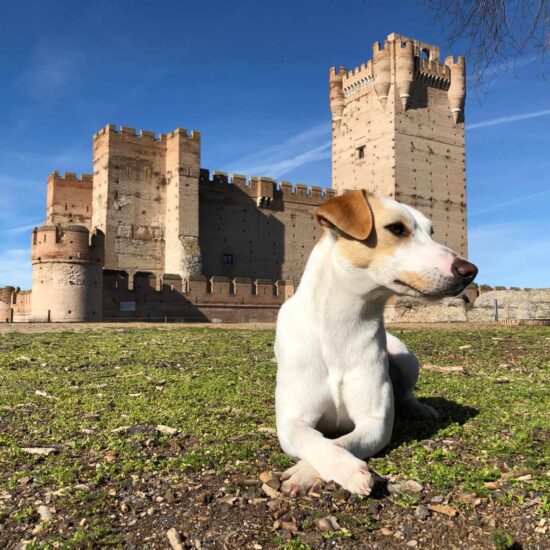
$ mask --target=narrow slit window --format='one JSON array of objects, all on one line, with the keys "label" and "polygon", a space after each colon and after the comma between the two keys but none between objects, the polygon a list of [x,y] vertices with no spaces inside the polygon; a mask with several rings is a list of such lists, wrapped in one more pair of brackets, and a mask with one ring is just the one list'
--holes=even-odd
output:
[{"label": "narrow slit window", "polygon": [[356,149],[357,156],[356,154],[358,160],[364,159],[365,157],[365,152],[366,146],[361,146]]},{"label": "narrow slit window", "polygon": [[226,265],[233,265],[234,261],[234,257],[233,254],[223,254],[223,263]]}]

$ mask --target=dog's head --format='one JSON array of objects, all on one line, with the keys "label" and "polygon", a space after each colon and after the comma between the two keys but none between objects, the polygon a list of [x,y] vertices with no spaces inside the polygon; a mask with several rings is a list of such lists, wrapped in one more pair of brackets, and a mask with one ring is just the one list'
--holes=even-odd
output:
[{"label": "dog's head", "polygon": [[457,295],[474,280],[478,270],[475,265],[458,256],[456,252],[432,240],[432,224],[422,213],[408,206],[387,198],[378,198],[361,191],[353,191],[327,201],[317,211],[317,218],[322,225],[329,228],[336,238],[335,248],[336,260],[344,272],[354,276],[354,281],[368,280],[399,295],[437,297]]}]

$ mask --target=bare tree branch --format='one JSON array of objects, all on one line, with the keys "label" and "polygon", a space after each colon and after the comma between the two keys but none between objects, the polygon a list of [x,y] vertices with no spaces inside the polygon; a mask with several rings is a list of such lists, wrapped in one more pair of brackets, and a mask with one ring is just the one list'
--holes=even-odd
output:
[{"label": "bare tree branch", "polygon": [[550,23],[549,0],[417,0],[430,10],[434,27],[439,27],[445,39],[448,49],[463,41],[469,45],[466,53],[474,80],[474,87],[478,89],[486,85],[495,73],[494,68],[507,67],[528,52],[532,52],[541,61],[541,73],[544,77],[542,66],[546,56],[550,51]]}]

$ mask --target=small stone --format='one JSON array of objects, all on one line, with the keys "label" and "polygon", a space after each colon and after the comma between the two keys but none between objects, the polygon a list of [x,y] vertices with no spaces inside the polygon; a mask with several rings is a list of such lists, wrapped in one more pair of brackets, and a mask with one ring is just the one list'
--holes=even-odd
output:
[{"label": "small stone", "polygon": [[351,492],[341,488],[334,491],[333,495],[333,499],[341,501],[346,501],[350,498],[351,494]]},{"label": "small stone", "polygon": [[428,509],[437,513],[451,517],[457,516],[458,512],[455,508],[454,508],[448,505],[442,504],[429,504]]},{"label": "small stone", "polygon": [[444,496],[440,495],[433,496],[430,500],[431,503],[441,503],[445,500]]},{"label": "small stone", "polygon": [[380,529],[380,533],[384,536],[391,536],[394,534],[393,531],[385,527],[383,527]]},{"label": "small stone", "polygon": [[295,522],[287,521],[282,521],[281,524],[282,529],[291,533],[295,533],[299,530]]},{"label": "small stone", "polygon": [[374,515],[378,514],[382,507],[378,502],[372,501],[374,502],[370,502],[367,509],[369,514]]},{"label": "small stone", "polygon": [[336,531],[340,530],[340,525],[339,525],[335,516],[328,516],[317,521],[317,525],[318,529],[323,532]]},{"label": "small stone", "polygon": [[19,479],[18,482],[19,485],[22,486],[29,484],[31,482],[32,478],[28,476],[24,476]]},{"label": "small stone", "polygon": [[281,493],[277,490],[273,488],[269,485],[265,483],[264,483],[261,488],[262,490],[268,497],[273,498],[277,498],[281,496]]},{"label": "small stone", "polygon": [[20,450],[29,454],[47,456],[51,454],[56,452],[57,450],[56,448],[48,447],[42,447],[44,448],[36,447],[24,447]]},{"label": "small stone", "polygon": [[166,534],[170,544],[173,550],[184,550],[181,537],[180,535],[175,528],[172,528],[168,530]]},{"label": "small stone", "polygon": [[401,488],[402,492],[414,494],[415,493],[419,493],[423,490],[423,486],[419,483],[417,481],[411,480],[407,480],[401,484]]},{"label": "small stone", "polygon": [[426,520],[430,515],[429,509],[425,505],[421,504],[416,507],[415,512],[415,517],[421,520]]},{"label": "small stone", "polygon": [[53,514],[50,508],[44,505],[40,505],[37,509],[37,512],[43,522],[51,521],[53,517]]},{"label": "small stone", "polygon": [[175,435],[177,434],[179,430],[175,428],[164,425],[156,425],[156,430],[161,433],[167,435]]},{"label": "small stone", "polygon": [[484,488],[490,490],[495,490],[499,489],[499,485],[498,482],[494,481],[489,481],[491,482],[485,482],[484,484]]},{"label": "small stone", "polygon": [[417,547],[418,543],[416,540],[413,539],[409,541],[406,544],[407,547],[413,548]]}]

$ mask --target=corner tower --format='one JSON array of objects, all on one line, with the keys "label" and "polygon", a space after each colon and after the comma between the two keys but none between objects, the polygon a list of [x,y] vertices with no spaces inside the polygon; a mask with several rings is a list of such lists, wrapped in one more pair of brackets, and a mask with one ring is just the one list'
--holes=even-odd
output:
[{"label": "corner tower", "polygon": [[34,230],[32,236],[32,298],[31,321],[73,322],[100,321],[102,317],[102,292],[103,236],[102,232],[95,232],[91,237],[87,227],[79,225],[71,225],[63,228],[53,225],[46,224]]},{"label": "corner tower", "polygon": [[343,67],[330,70],[329,88],[332,117],[332,180],[334,189],[340,193],[348,189],[365,189],[378,195],[391,197],[419,209],[432,220],[436,239],[462,254],[467,256],[464,111],[465,95],[465,58],[446,57],[444,64],[440,64],[438,47],[396,34],[390,34],[384,44],[375,43],[373,47],[373,59],[349,72]]}]

